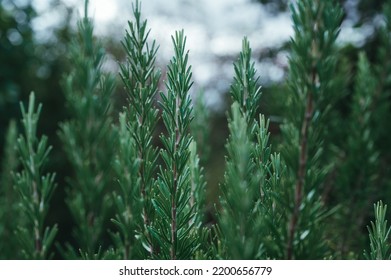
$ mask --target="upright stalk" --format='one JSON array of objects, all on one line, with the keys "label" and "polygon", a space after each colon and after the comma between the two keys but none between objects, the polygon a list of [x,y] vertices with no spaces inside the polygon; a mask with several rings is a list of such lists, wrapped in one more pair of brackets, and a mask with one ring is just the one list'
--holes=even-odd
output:
[{"label": "upright stalk", "polygon": [[[118,205],[117,221],[121,220],[120,233],[122,241],[127,244],[125,252],[129,252],[130,248],[135,246],[135,234],[141,234],[143,246],[147,249],[147,253],[137,257],[152,257],[155,253],[156,248],[149,231],[153,219],[154,211],[151,200],[155,192],[155,180],[158,152],[154,142],[155,127],[159,118],[157,109],[155,105],[157,91],[161,73],[155,67],[156,54],[158,49],[154,41],[149,43],[149,32],[146,20],[141,21],[141,5],[137,0],[133,6],[134,21],[128,23],[128,29],[122,44],[126,52],[126,62],[120,65],[121,69],[120,75],[125,86],[127,94],[129,105],[126,111],[126,126],[128,137],[128,142],[133,144],[133,153],[124,153],[120,151],[118,155],[122,162],[128,162],[127,168],[129,172],[136,172],[137,176],[131,176],[127,183],[123,182],[121,188],[122,195],[118,197],[121,201]],[[123,219],[124,207],[132,212],[133,221]],[[124,180],[122,170],[117,174],[120,180]],[[125,253],[123,258],[136,257],[132,254]],[[136,206],[140,202],[140,212]],[[126,160],[123,156],[133,157]],[[138,163],[134,167],[134,162]],[[120,197],[124,198],[123,202]]]},{"label": "upright stalk", "polygon": [[110,187],[112,183],[112,162],[114,157],[116,145],[114,144],[116,139],[111,120],[111,99],[115,86],[115,81],[112,75],[104,73],[102,66],[105,58],[105,54],[99,41],[95,40],[93,23],[87,13],[88,1],[85,1],[85,16],[78,21],[78,30],[77,35],[70,46],[69,59],[73,66],[72,70],[66,77],[63,84],[67,106],[72,118],[62,123],[60,127],[60,137],[63,143],[65,152],[71,168],[67,201],[71,213],[75,222],[74,235],[77,245],[67,244],[67,254],[72,258],[78,258],[80,251],[87,257],[93,257],[98,251],[100,246],[99,242],[104,235],[108,219],[107,215],[110,206],[108,193],[111,192]]},{"label": "upright stalk", "polygon": [[391,232],[391,227],[387,225],[386,214],[387,209],[387,205],[385,205],[380,201],[375,204],[374,203],[375,222],[371,221],[369,226],[367,228],[369,233],[370,245],[370,251],[368,252],[364,251],[364,256],[369,260],[391,260],[390,236]]},{"label": "upright stalk", "polygon": [[228,154],[226,161],[225,179],[222,185],[221,212],[218,216],[218,220],[221,231],[223,250],[222,257],[232,259],[259,259],[274,256],[273,252],[266,249],[272,242],[276,237],[270,236],[274,230],[270,227],[275,225],[272,219],[279,219],[271,207],[275,188],[279,182],[278,178],[281,170],[278,163],[279,155],[271,156],[269,141],[268,124],[263,115],[256,116],[261,95],[261,88],[258,83],[259,79],[256,75],[256,70],[252,61],[250,44],[246,37],[242,42],[242,50],[237,61],[234,65],[235,74],[230,93],[233,100],[228,125],[230,134],[226,147]]},{"label": "upright stalk", "polygon": [[[290,70],[289,85],[293,93],[290,99],[290,121],[282,126],[282,132],[288,142],[284,145],[285,157],[292,176],[292,181],[286,181],[292,183],[293,189],[293,200],[291,206],[291,213],[287,215],[287,228],[285,256],[288,260],[312,255],[321,254],[322,246],[317,247],[310,245],[314,241],[316,229],[310,231],[309,213],[317,213],[313,218],[319,223],[323,214],[318,202],[310,193],[317,192],[326,173],[325,163],[321,163],[319,159],[322,152],[321,140],[317,138],[321,133],[322,117],[327,105],[332,103],[332,93],[330,92],[336,61],[333,51],[335,42],[339,32],[339,26],[342,13],[338,6],[334,5],[332,0],[320,1],[301,0],[295,5],[291,4],[292,17],[294,24],[295,35],[292,41],[292,53],[290,59]],[[296,249],[296,244],[301,244],[300,249]],[[314,120],[315,111],[317,115],[317,120]],[[292,158],[293,154],[297,155],[296,159]],[[303,204],[305,199],[309,200]]]},{"label": "upright stalk", "polygon": [[[313,115],[314,108],[313,95],[313,91],[308,91],[306,101],[305,113],[302,126],[300,135],[299,154],[299,167],[297,173],[297,179],[295,189],[293,214],[292,214],[289,225],[289,236],[287,248],[287,258],[292,260],[293,254],[293,247],[294,235],[296,231],[298,219],[299,219],[300,206],[302,202],[303,198],[303,190],[305,183],[305,179],[307,170],[308,152],[308,135],[311,122]],[[312,78],[311,83],[315,84],[316,75],[315,68],[312,73]]]},{"label": "upright stalk", "polygon": [[191,198],[191,176],[189,163],[190,153],[189,146],[192,140],[189,134],[192,110],[189,90],[192,84],[191,79],[191,69],[188,65],[188,54],[185,50],[186,38],[183,31],[179,31],[172,37],[175,53],[168,66],[167,80],[166,85],[168,94],[161,94],[162,117],[168,135],[161,135],[163,146],[161,153],[164,165],[160,167],[158,177],[158,191],[153,202],[156,210],[157,218],[156,225],[150,230],[160,247],[159,258],[170,259],[185,259],[194,258],[194,254],[199,246],[195,229],[194,212],[195,206],[191,207],[189,202]]},{"label": "upright stalk", "polygon": [[36,109],[35,104],[35,96],[33,92],[29,99],[28,111],[21,105],[22,116],[23,116],[22,122],[24,130],[24,134],[20,136],[17,141],[17,146],[18,152],[23,170],[15,174],[15,182],[16,188],[20,195],[20,203],[23,212],[27,219],[27,224],[23,227],[19,227],[17,231],[17,236],[21,243],[22,252],[27,259],[45,259],[50,257],[49,250],[52,244],[57,231],[57,226],[44,228],[45,219],[48,212],[49,204],[50,199],[56,186],[54,181],[55,175],[51,174],[43,175],[42,169],[47,160],[51,149],[48,145],[46,135],[39,139],[37,136],[37,125],[42,106],[41,103]]}]

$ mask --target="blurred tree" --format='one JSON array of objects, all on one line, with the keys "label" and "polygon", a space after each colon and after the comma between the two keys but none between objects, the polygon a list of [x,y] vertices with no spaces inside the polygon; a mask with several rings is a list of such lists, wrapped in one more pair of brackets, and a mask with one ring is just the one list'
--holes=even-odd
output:
[{"label": "blurred tree", "polygon": [[[74,9],[65,5],[62,0],[49,0],[49,10],[56,10],[61,16],[61,20],[58,25],[50,27],[50,35],[46,41],[37,37],[37,33],[34,27],[34,20],[38,19],[41,15],[37,13],[32,0],[21,1],[17,0],[0,0],[0,159],[4,159],[5,132],[11,119],[20,119],[19,101],[26,103],[30,92],[34,91],[39,102],[45,104],[46,109],[42,113],[39,129],[39,134],[44,133],[49,137],[49,144],[54,147],[48,167],[49,172],[56,171],[59,187],[52,200],[53,209],[48,215],[48,224],[59,223],[59,228],[68,229],[71,222],[68,213],[64,213],[65,204],[63,200],[64,192],[62,187],[64,179],[68,172],[67,163],[64,159],[59,139],[56,133],[60,121],[64,119],[67,113],[64,106],[64,95],[59,83],[64,72],[68,65],[65,60],[68,43],[74,32],[70,24]],[[58,237],[59,240],[68,238],[69,232],[60,230]],[[3,168],[0,173],[7,171]]]},{"label": "blurred tree", "polygon": [[34,74],[34,65],[35,59],[34,57],[33,32],[31,25],[31,21],[36,15],[31,3],[21,6],[17,2],[9,1],[2,1],[0,4],[0,132],[0,147],[3,147],[6,127],[8,126],[9,119],[16,117],[19,111],[18,102],[21,97],[31,90],[34,79],[31,79]]},{"label": "blurred tree", "polygon": [[[391,1],[387,0],[372,1],[368,0],[339,0],[344,11],[342,28],[352,28],[354,32],[364,36],[360,42],[352,42],[347,36],[339,38],[348,43],[339,44],[337,71],[335,83],[339,84],[339,89],[335,91],[330,91],[328,95],[332,94],[336,95],[327,119],[327,127],[323,132],[324,143],[335,156],[331,163],[332,169],[326,180],[323,188],[322,199],[325,204],[330,207],[339,206],[338,210],[331,223],[338,223],[330,227],[330,242],[336,253],[334,258],[357,258],[361,256],[361,251],[368,238],[365,234],[365,228],[363,224],[371,218],[370,204],[382,198],[385,202],[390,195],[389,188],[391,184],[390,173],[391,160],[390,137],[390,122],[384,121],[390,118],[391,110],[390,95],[391,81],[389,73],[391,57],[390,58]],[[272,142],[277,143],[281,141],[278,128],[278,121],[286,114],[287,110],[281,107],[282,101],[287,98],[286,84],[282,83],[264,85],[260,107],[260,111],[270,116],[271,122]],[[277,15],[288,10],[289,3],[298,1],[280,0],[255,0],[265,7],[270,14]],[[288,44],[281,47],[272,48],[259,54],[259,61],[270,59],[274,60],[281,51],[291,52]],[[364,52],[370,68],[369,73],[360,76],[359,53]],[[360,142],[368,133],[364,132],[369,129],[371,141],[361,146]],[[357,84],[369,78],[369,74],[373,75],[374,85],[364,84]],[[365,105],[368,97],[371,101],[365,114],[357,109]],[[359,116],[368,118],[366,125],[355,123],[360,121]],[[363,90],[368,91],[366,98],[356,96]],[[369,148],[372,157],[368,157],[364,150]],[[352,232],[356,233],[356,238],[351,239]],[[376,164],[376,168],[367,168],[372,164]],[[378,151],[380,156],[376,157],[374,151]],[[354,222],[346,223],[347,219],[353,221],[354,216]]]},{"label": "blurred tree", "polygon": [[19,101],[26,101],[30,92],[35,91],[40,102],[50,104],[42,118],[41,130],[56,144],[57,138],[55,134],[58,121],[64,118],[65,111],[63,108],[64,98],[58,81],[63,74],[65,64],[63,58],[66,50],[65,46],[71,36],[69,21],[72,11],[59,1],[52,2],[56,9],[63,9],[64,20],[62,25],[54,27],[53,38],[47,42],[43,42],[36,39],[33,22],[38,16],[31,1],[3,0],[0,4],[0,133],[0,159],[2,155],[4,140],[4,133],[10,119],[19,119]]}]

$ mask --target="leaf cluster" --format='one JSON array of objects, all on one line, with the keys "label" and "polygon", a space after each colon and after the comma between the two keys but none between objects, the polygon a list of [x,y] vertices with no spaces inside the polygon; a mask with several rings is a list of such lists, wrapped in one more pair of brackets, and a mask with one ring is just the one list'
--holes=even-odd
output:
[{"label": "leaf cluster", "polygon": [[390,244],[389,237],[390,237],[391,227],[387,227],[387,221],[385,218],[387,209],[387,205],[385,205],[380,201],[375,204],[374,203],[375,222],[371,221],[371,225],[368,227],[370,242],[370,250],[368,254],[368,252],[364,252],[366,259],[373,260],[391,260]]},{"label": "leaf cluster", "polygon": [[175,33],[172,39],[174,47],[174,55],[167,67],[168,71],[167,75],[168,79],[166,83],[167,90],[167,94],[161,94],[162,118],[168,134],[159,136],[164,147],[161,151],[161,156],[165,165],[159,167],[157,186],[157,195],[152,201],[159,216],[155,224],[150,230],[153,235],[156,239],[160,247],[159,257],[165,259],[187,259],[192,258],[199,245],[196,242],[197,240],[194,235],[194,206],[190,205],[191,188],[190,179],[191,175],[188,163],[190,156],[189,146],[191,142],[191,138],[189,132],[192,110],[191,102],[189,91],[192,84],[191,79],[191,68],[188,64],[188,52],[185,51],[186,39],[183,30]]},{"label": "leaf cluster", "polygon": [[[78,21],[78,33],[69,50],[69,58],[74,66],[72,70],[64,79],[63,86],[65,93],[67,107],[71,114],[71,119],[61,123],[59,134],[68,160],[72,168],[73,175],[69,182],[67,203],[76,225],[74,236],[83,252],[92,255],[98,250],[98,242],[101,238],[107,224],[109,204],[108,188],[112,180],[112,164],[114,152],[116,133],[112,126],[111,114],[111,97],[115,87],[113,76],[104,73],[102,69],[105,56],[103,46],[93,37],[93,24],[87,13],[88,0],[86,1],[84,17]],[[67,244],[67,251],[73,259],[78,257],[78,250],[74,250],[70,244]]]},{"label": "leaf cluster", "polygon": [[40,103],[36,109],[35,104],[35,96],[33,92],[30,97],[27,111],[21,103],[22,121],[24,134],[19,136],[17,140],[17,149],[22,167],[22,171],[15,173],[15,187],[20,195],[20,203],[23,213],[26,217],[26,224],[18,227],[18,236],[21,246],[23,255],[28,259],[44,259],[49,257],[50,248],[57,233],[57,226],[45,227],[45,219],[47,215],[49,207],[49,202],[56,186],[55,181],[55,174],[43,174],[43,169],[51,149],[48,145],[47,136],[37,137],[37,126],[42,106]]},{"label": "leaf cluster", "polygon": [[272,231],[274,226],[278,227],[279,214],[275,204],[275,195],[279,191],[280,177],[283,167],[278,154],[271,154],[268,127],[269,123],[263,115],[259,115],[259,121],[255,118],[261,94],[260,88],[254,65],[251,61],[251,50],[248,40],[244,38],[238,61],[234,65],[235,73],[234,82],[231,88],[231,96],[233,100],[230,117],[228,123],[230,135],[226,147],[227,151],[225,181],[222,186],[221,207],[219,218],[219,226],[223,247],[222,258],[238,259],[257,259],[275,256],[273,241],[276,237]]}]

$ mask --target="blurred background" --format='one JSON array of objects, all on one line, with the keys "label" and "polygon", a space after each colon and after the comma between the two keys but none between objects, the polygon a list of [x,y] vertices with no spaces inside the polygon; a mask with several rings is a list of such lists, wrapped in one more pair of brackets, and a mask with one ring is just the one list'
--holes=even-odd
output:
[{"label": "blurred background", "polygon": [[[257,70],[263,88],[262,111],[278,123],[279,104],[273,101],[279,99],[284,90],[284,83],[288,62],[288,42],[292,33],[291,23],[287,0],[201,0],[197,1],[185,0],[150,0],[142,2],[142,14],[148,21],[151,32],[150,38],[155,39],[160,46],[158,54],[158,67],[164,69],[173,53],[172,49],[171,36],[175,30],[185,29],[194,79],[193,93],[204,91],[205,101],[215,120],[211,125],[221,129],[225,125],[218,123],[220,118],[224,123],[225,117],[227,95],[233,75],[233,62],[237,59],[243,36],[249,37]],[[24,101],[32,90],[44,105],[43,116],[40,127],[55,145],[57,140],[56,133],[58,122],[66,118],[63,93],[59,83],[70,65],[67,59],[67,46],[75,32],[77,19],[83,14],[84,0],[0,0],[0,158],[3,152],[4,134],[10,119],[19,119],[19,101]],[[376,46],[378,27],[382,24],[381,7],[385,1],[359,0],[340,1],[346,11],[339,40],[346,52],[348,58],[354,60],[358,51],[364,49],[370,54]],[[124,53],[120,42],[123,37],[132,13],[132,0],[90,0],[89,15],[94,19],[96,33],[106,46],[107,56],[105,67],[107,71],[118,73],[118,63],[124,59]],[[123,100],[122,86],[118,86],[117,99]],[[211,129],[221,134],[220,129]]]},{"label": "blurred background", "polygon": [[[156,0],[143,0],[142,5],[142,14],[151,29],[150,38],[155,39],[160,47],[158,54],[158,66],[163,71],[173,54],[171,38],[175,30],[184,29],[187,36],[187,47],[190,51],[190,61],[192,65],[194,84],[192,91],[193,96],[203,92],[210,119],[205,125],[210,134],[209,142],[213,151],[205,162],[208,182],[211,190],[221,181],[224,168],[224,146],[227,135],[226,112],[229,102],[228,93],[233,75],[233,64],[239,53],[243,36],[248,36],[253,52],[253,56],[262,87],[261,111],[271,119],[272,142],[278,140],[278,126],[284,111],[280,99],[288,93],[285,82],[289,52],[288,43],[293,33],[288,0]],[[63,198],[68,171],[57,133],[59,123],[69,117],[65,108],[61,81],[72,66],[67,59],[67,48],[76,31],[76,21],[83,14],[84,0],[0,0],[0,161],[3,157],[5,131],[11,119],[20,120],[19,102],[25,102],[30,92],[35,91],[38,101],[44,104],[38,132],[48,135],[50,142],[54,147],[48,169],[57,173],[58,190],[52,204],[59,208],[66,208]],[[364,50],[372,62],[375,58],[375,52],[379,39],[379,29],[384,22],[381,11],[384,0],[339,0],[345,11],[339,42],[343,59],[354,69],[358,52]],[[106,47],[107,57],[104,69],[117,74],[118,80],[114,101],[117,114],[124,104],[125,96],[118,74],[118,62],[124,61],[124,52],[120,43],[124,35],[128,20],[132,20],[132,0],[90,0],[89,15],[94,19],[96,34]],[[348,109],[349,92],[339,108],[342,113]],[[65,228],[70,222],[64,219],[59,227]],[[216,193],[212,190],[209,197],[213,200]],[[49,217],[54,221],[58,222],[58,217]],[[348,83],[348,90],[353,85]]]}]

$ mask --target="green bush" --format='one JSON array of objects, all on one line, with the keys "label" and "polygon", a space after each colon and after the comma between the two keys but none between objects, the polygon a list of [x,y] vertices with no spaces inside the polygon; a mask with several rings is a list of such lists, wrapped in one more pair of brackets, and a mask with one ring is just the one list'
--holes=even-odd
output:
[{"label": "green bush", "polygon": [[[8,130],[0,183],[0,237],[11,241],[0,245],[0,258],[46,259],[51,257],[70,259],[344,259],[349,258],[390,259],[389,240],[385,206],[380,202],[375,205],[375,223],[370,223],[368,238],[364,228],[371,216],[367,210],[374,201],[390,199],[387,189],[391,182],[389,167],[391,149],[384,142],[388,135],[381,127],[390,116],[389,93],[391,82],[389,48],[391,41],[391,5],[384,7],[386,23],[381,29],[382,39],[377,61],[369,61],[365,53],[360,53],[356,67],[350,71],[337,43],[343,12],[333,0],[303,0],[291,5],[294,35],[290,43],[289,72],[286,89],[281,102],[283,120],[278,137],[269,133],[270,120],[260,112],[261,88],[254,64],[248,39],[243,39],[242,50],[234,67],[235,74],[230,91],[232,102],[227,118],[229,134],[227,139],[224,178],[220,184],[218,201],[209,201],[205,167],[214,150],[209,147],[208,112],[201,99],[193,102],[188,91],[193,87],[192,74],[184,31],[177,31],[172,37],[174,54],[168,65],[164,92],[158,92],[161,75],[155,64],[159,46],[150,38],[146,20],[141,19],[141,4],[136,0],[133,6],[134,19],[129,24],[122,44],[127,58],[120,66],[120,75],[127,99],[127,105],[118,113],[112,103],[117,80],[102,70],[105,54],[101,43],[93,35],[93,24],[87,13],[88,0],[85,4],[85,16],[78,22],[78,35],[69,48],[69,59],[73,68],[62,81],[67,109],[72,118],[60,123],[59,134],[64,152],[71,168],[64,199],[73,220],[72,233],[64,243],[55,238],[63,229],[48,219],[50,199],[59,188],[53,173],[45,174],[44,168],[51,149],[45,136],[37,137],[38,122],[42,106],[35,107],[35,95],[31,94],[27,111],[21,105],[23,132],[17,139],[17,127],[12,121]],[[341,109],[341,103],[347,98],[351,107]],[[8,213],[13,213],[14,220],[10,221]],[[362,253],[369,246],[369,252]]]}]

